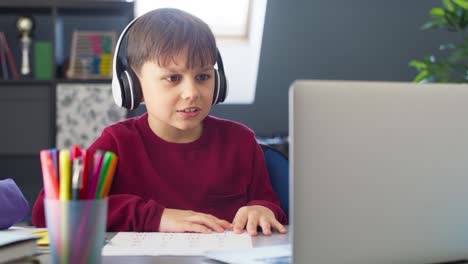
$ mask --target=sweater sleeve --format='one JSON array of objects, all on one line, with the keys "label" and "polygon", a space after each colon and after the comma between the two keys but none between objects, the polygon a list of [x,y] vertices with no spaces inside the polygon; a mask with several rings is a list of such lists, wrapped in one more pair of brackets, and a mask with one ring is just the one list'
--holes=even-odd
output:
[{"label": "sweater sleeve", "polygon": [[[160,222],[164,207],[153,200],[146,200],[137,195],[131,194],[121,194],[113,193],[111,187],[108,206],[107,223],[107,231],[134,231],[138,232],[149,231],[158,231]],[[100,136],[88,149],[89,153],[94,153],[97,149],[111,151],[119,155],[119,151],[125,151],[118,148],[113,135],[105,130]],[[42,189],[35,203],[32,214],[32,223],[37,227],[45,227],[46,223],[44,209],[44,193]],[[115,177],[124,177],[118,174],[118,168]]]},{"label": "sweater sleeve", "polygon": [[41,228],[46,227],[45,215],[44,200],[44,190],[42,189],[39,194],[34,204],[32,211],[32,224],[36,227],[37,227]]},{"label": "sweater sleeve", "polygon": [[246,205],[259,205],[264,206],[270,209],[274,214],[277,220],[284,225],[288,224],[287,218],[285,214],[281,208],[279,200],[274,192],[269,178],[265,160],[261,147],[255,142],[255,146],[253,162],[253,172],[252,179],[249,190],[249,203]]}]

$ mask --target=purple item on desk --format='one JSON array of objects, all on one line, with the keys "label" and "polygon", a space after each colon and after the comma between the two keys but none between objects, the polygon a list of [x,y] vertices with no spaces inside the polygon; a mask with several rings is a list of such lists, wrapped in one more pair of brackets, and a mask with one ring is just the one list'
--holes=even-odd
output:
[{"label": "purple item on desk", "polygon": [[0,180],[0,229],[6,229],[23,219],[28,215],[30,208],[29,204],[16,184],[12,179],[7,179],[3,180]]}]

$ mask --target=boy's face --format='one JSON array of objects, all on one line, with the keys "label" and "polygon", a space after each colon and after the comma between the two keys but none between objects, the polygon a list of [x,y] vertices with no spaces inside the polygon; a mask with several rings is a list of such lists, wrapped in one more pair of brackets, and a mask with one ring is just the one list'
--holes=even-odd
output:
[{"label": "boy's face", "polygon": [[214,90],[214,69],[213,65],[196,66],[191,69],[186,69],[187,52],[184,51],[175,56],[174,60],[170,60],[169,64],[164,66],[159,66],[157,62],[148,61],[144,63],[138,76],[140,80],[141,87],[149,118],[149,124],[151,128],[158,136],[167,141],[171,142],[184,143],[194,141],[201,135],[202,129],[202,121],[208,114],[211,108],[212,101]]}]

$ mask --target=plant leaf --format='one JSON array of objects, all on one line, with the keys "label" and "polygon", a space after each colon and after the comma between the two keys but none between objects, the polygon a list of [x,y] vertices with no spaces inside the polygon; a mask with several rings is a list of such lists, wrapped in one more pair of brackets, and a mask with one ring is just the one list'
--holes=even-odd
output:
[{"label": "plant leaf", "polygon": [[464,82],[468,83],[468,37],[464,30],[468,28],[468,0],[442,0],[443,6],[430,9],[430,19],[420,29],[442,29],[451,32],[457,32],[463,41],[459,43],[443,43],[439,48],[437,53],[424,55],[423,59],[410,61],[409,66],[417,69],[417,74],[412,81],[420,83],[425,82]]},{"label": "plant leaf", "polygon": [[447,9],[448,10],[453,12],[454,11],[454,7],[451,1],[452,0],[443,0],[443,2],[445,6]]},{"label": "plant leaf", "polygon": [[[455,31],[459,31],[459,26],[457,14],[456,14],[453,12],[446,12],[444,17],[445,17],[446,20],[448,25]],[[449,29],[450,31],[450,28]]]},{"label": "plant leaf", "polygon": [[413,60],[411,61],[410,61],[409,65],[418,69],[425,69],[427,67],[426,63],[425,63],[421,61]]},{"label": "plant leaf", "polygon": [[451,43],[446,43],[448,44],[444,44],[440,45],[439,50],[449,50],[457,48],[457,46],[455,44]]},{"label": "plant leaf", "polygon": [[413,82],[417,82],[418,83],[425,79],[425,78],[429,76],[429,75],[428,71],[424,70],[425,71],[421,71],[413,80]]},{"label": "plant leaf", "polygon": [[464,9],[468,9],[468,1],[466,0],[453,0],[453,2]]},{"label": "plant leaf", "polygon": [[424,23],[420,28],[421,30],[425,30],[435,28],[437,27],[431,22],[433,21],[431,21]]},{"label": "plant leaf", "polygon": [[433,8],[430,10],[430,14],[431,16],[442,17],[445,15],[445,10],[441,8]]},{"label": "plant leaf", "polygon": [[444,17],[436,17],[430,21],[427,22],[421,26],[421,30],[433,29],[444,28],[448,27],[447,24],[447,22]]}]

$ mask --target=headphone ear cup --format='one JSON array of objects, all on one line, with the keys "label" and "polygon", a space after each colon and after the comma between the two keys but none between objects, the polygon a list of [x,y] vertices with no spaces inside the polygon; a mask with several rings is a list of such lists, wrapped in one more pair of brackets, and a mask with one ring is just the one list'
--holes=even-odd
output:
[{"label": "headphone ear cup", "polygon": [[217,104],[219,99],[219,85],[220,81],[219,80],[219,75],[218,70],[215,69],[214,72],[214,79],[215,81],[214,86],[214,90],[212,104],[213,105]]},{"label": "headphone ear cup", "polygon": [[130,107],[131,103],[129,99],[131,97],[130,86],[130,78],[127,71],[125,69],[120,75],[120,76],[119,80],[121,85],[120,85],[122,97],[122,105],[120,106],[127,108],[127,109]]},{"label": "headphone ear cup", "polygon": [[124,70],[120,75],[122,94],[123,95],[122,102],[122,106],[130,110],[134,109],[138,106],[141,101],[141,91],[139,81],[137,77],[132,70]]},{"label": "headphone ear cup", "polygon": [[217,70],[215,70],[215,87],[214,91],[213,104],[218,104],[224,102],[225,99],[227,94],[227,85],[226,78],[223,72],[221,72]]},{"label": "headphone ear cup", "polygon": [[225,75],[223,71],[220,71],[219,74],[219,82],[220,80],[219,89],[219,97],[217,103],[221,103],[224,102],[227,96],[228,89],[227,84],[227,80]]},{"label": "headphone ear cup", "polygon": [[132,110],[138,107],[142,100],[142,95],[141,86],[139,80],[139,79],[133,71],[134,70],[129,70],[129,74],[131,77],[132,82],[133,86],[133,108],[129,109]]}]

